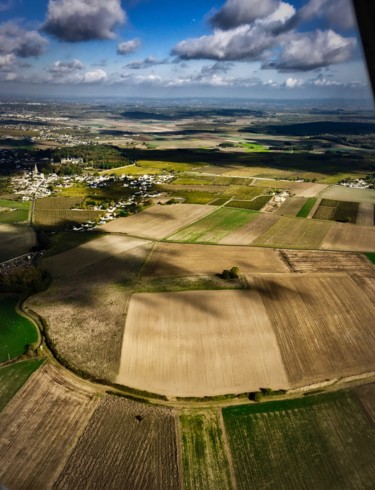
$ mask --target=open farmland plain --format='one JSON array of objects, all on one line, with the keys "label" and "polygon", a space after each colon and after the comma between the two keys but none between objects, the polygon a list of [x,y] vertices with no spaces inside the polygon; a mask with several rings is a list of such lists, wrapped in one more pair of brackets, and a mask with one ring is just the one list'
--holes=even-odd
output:
[{"label": "open farmland plain", "polygon": [[101,227],[101,231],[115,233],[123,233],[136,236],[153,239],[161,239],[175,232],[179,229],[201,218],[206,215],[215,211],[216,207],[212,206],[196,205],[173,204],[166,206],[156,206],[148,209],[140,214],[118,219]]},{"label": "open farmland plain", "polygon": [[276,214],[283,216],[286,216],[295,217],[307,200],[306,198],[300,197],[290,197],[286,199],[286,201],[276,210]]},{"label": "open farmland plain", "polygon": [[334,223],[325,236],[321,247],[322,249],[341,250],[354,250],[364,252],[375,252],[375,227],[360,226],[347,223]]},{"label": "open farmland plain", "polygon": [[372,488],[375,484],[373,465],[375,454],[375,430],[356,397],[344,392],[324,396],[286,402],[267,403],[262,406],[229,407],[223,410],[223,414],[232,456],[237,485],[238,489],[244,490],[266,488],[295,489],[305,488],[318,489],[363,489]]}]

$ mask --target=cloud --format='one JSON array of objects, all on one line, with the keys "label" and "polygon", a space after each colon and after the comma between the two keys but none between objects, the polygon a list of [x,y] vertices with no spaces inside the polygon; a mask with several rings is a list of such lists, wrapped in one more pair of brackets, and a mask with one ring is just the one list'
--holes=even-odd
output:
[{"label": "cloud", "polygon": [[13,4],[12,0],[2,0],[4,1],[0,1],[0,12],[3,12],[12,8]]},{"label": "cloud", "polygon": [[248,25],[238,27],[229,31],[215,30],[213,35],[190,39],[181,42],[172,50],[172,54],[184,60],[193,59],[206,59],[231,61],[240,60],[260,60],[264,58],[268,50],[274,46],[274,36],[255,25]]},{"label": "cloud", "polygon": [[45,51],[48,41],[41,36],[37,31],[33,30],[29,31],[21,27],[20,25],[13,21],[9,21],[0,25],[0,54],[13,54],[20,58],[35,57],[40,56]]},{"label": "cloud", "polygon": [[135,70],[141,69],[148,68],[159,65],[167,64],[169,63],[168,59],[163,59],[159,60],[153,56],[149,56],[142,60],[139,60],[126,64],[125,67],[131,69],[137,69]]},{"label": "cloud", "polygon": [[71,61],[56,61],[53,65],[49,70],[49,72],[58,74],[65,73],[71,73],[83,69],[83,65],[81,61],[75,59]]},{"label": "cloud", "polygon": [[134,52],[140,47],[141,43],[140,39],[135,39],[131,40],[119,43],[117,47],[117,54],[122,55],[126,55],[130,53]]},{"label": "cloud", "polygon": [[307,71],[347,61],[352,57],[356,42],[355,38],[346,38],[331,30],[323,31],[317,30],[313,33],[291,33],[284,39],[282,50],[277,60],[263,64],[262,68],[273,68],[282,71]]},{"label": "cloud", "polygon": [[300,87],[304,84],[303,80],[294,78],[289,78],[285,81],[284,85],[285,87],[293,89],[294,88]]},{"label": "cloud", "polygon": [[14,55],[12,54],[8,54],[4,55],[0,55],[0,70],[9,69],[9,67],[13,65],[14,64],[16,59]]},{"label": "cloud", "polygon": [[94,83],[99,83],[103,82],[108,79],[107,78],[107,74],[104,70],[100,69],[96,70],[85,73],[82,81],[89,84]]},{"label": "cloud", "polygon": [[227,0],[223,7],[211,17],[210,21],[213,27],[225,30],[231,29],[243,25],[252,23],[257,19],[261,19],[267,17],[279,8],[280,0]]},{"label": "cloud", "polygon": [[300,21],[309,21],[317,18],[326,19],[330,27],[334,27],[335,26],[342,29],[352,29],[356,24],[351,0],[337,0],[333,2],[332,0],[311,0],[303,7],[302,7],[298,14]]},{"label": "cloud", "polygon": [[47,16],[46,20],[41,29],[50,34],[63,41],[74,42],[96,40],[113,39],[115,36],[114,29],[126,20],[126,15],[121,6],[121,0],[49,0]]}]

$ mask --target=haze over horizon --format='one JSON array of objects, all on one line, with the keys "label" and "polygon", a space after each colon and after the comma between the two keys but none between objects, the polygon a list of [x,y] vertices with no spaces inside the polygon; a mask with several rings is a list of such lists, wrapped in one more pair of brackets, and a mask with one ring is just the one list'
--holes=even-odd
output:
[{"label": "haze over horizon", "polygon": [[21,0],[0,0],[0,95],[45,96],[202,97],[223,97],[277,99],[328,99],[333,98],[372,99],[359,36],[350,0],[293,0],[286,2],[279,0],[202,0],[198,5],[191,1],[173,2],[169,0],[108,0],[104,3],[99,0],[38,0],[31,5]]}]

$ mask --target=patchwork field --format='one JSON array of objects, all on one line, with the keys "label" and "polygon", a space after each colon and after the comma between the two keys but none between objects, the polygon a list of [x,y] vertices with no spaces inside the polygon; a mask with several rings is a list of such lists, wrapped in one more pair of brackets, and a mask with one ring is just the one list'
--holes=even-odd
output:
[{"label": "patchwork field", "polygon": [[286,200],[275,212],[277,215],[295,217],[305,203],[306,202],[306,198],[300,197],[290,197],[286,199]]},{"label": "patchwork field", "polygon": [[0,262],[6,261],[21,255],[28,253],[33,246],[36,245],[36,241],[35,232],[31,228],[24,226],[20,226],[8,224],[0,224],[0,233],[1,237],[0,244]]},{"label": "patchwork field", "polygon": [[367,227],[345,223],[334,223],[324,238],[322,245],[322,249],[341,250],[351,250],[363,252],[375,252],[375,227]]},{"label": "patchwork field", "polygon": [[285,248],[319,249],[324,239],[332,225],[332,223],[321,221],[306,220],[295,218],[283,217],[251,243],[254,245],[261,246],[267,246]]},{"label": "patchwork field", "polygon": [[273,225],[279,221],[280,217],[272,214],[264,213],[258,213],[251,221],[240,228],[231,232],[218,242],[223,245],[249,245],[260,235],[265,232]]},{"label": "patchwork field", "polygon": [[375,431],[366,414],[356,398],[344,392],[335,394],[287,402],[269,403],[262,406],[244,406],[224,408],[223,415],[230,445],[238,490],[246,490],[263,488],[294,489],[308,488],[315,489],[334,489],[372,488],[375,484],[373,465],[375,454]]},{"label": "patchwork field", "polygon": [[375,370],[375,362],[373,354],[373,346],[375,342],[375,334],[373,328],[373,320],[375,316],[375,306],[347,274],[320,274],[314,275],[280,275],[254,277],[254,286],[261,296],[270,321],[274,329],[290,382],[295,385],[304,385],[329,379]]},{"label": "patchwork field", "polygon": [[190,412],[186,410],[179,416],[180,428],[180,434],[182,445],[182,454],[184,485],[184,489],[189,490],[201,489],[214,490],[230,490],[236,487],[233,484],[226,450],[223,430],[220,423],[221,413],[215,410],[208,410],[198,413]]},{"label": "patchwork field", "polygon": [[366,203],[364,202],[375,204],[375,190],[371,189],[360,189],[350,188],[342,186],[333,186],[324,191],[321,196],[325,199],[328,199],[342,201],[361,202]]},{"label": "patchwork field", "polygon": [[54,486],[57,489],[79,488],[84,489],[98,489],[102,488],[142,490],[146,489],[155,490],[163,489],[174,490],[179,487],[179,480],[177,454],[177,445],[173,412],[167,409],[148,406],[113,396],[107,396],[102,401],[87,425],[74,450],[71,454]]},{"label": "patchwork field", "polygon": [[187,227],[168,237],[170,240],[186,242],[195,242],[218,243],[231,232],[240,228],[257,217],[257,213],[243,209],[220,208],[213,213]]},{"label": "patchwork field", "polygon": [[362,255],[356,253],[346,252],[312,251],[282,250],[280,252],[293,272],[301,272],[305,273],[318,272],[343,272],[361,274],[371,274],[374,270],[370,265],[368,260]]},{"label": "patchwork field", "polygon": [[161,239],[175,232],[181,228],[193,222],[214,211],[217,208],[213,206],[178,204],[174,204],[166,206],[157,206],[149,208],[141,213],[124,218],[119,218],[99,228],[103,231],[111,233],[124,233],[141,237],[156,239]]},{"label": "patchwork field", "polygon": [[157,277],[169,276],[210,275],[221,273],[225,269],[229,269],[234,266],[239,267],[241,273],[264,272],[284,272],[288,270],[286,266],[275,251],[268,249],[242,247],[218,246],[195,244],[157,243],[142,272],[143,275]]},{"label": "patchwork field", "polygon": [[101,216],[102,212],[89,210],[77,210],[55,209],[51,210],[47,209],[36,209],[33,218],[33,224],[37,226],[46,227],[63,227],[73,225],[79,225],[89,221],[95,221]]},{"label": "patchwork field", "polygon": [[75,383],[67,384],[65,379],[62,383],[60,372],[50,365],[43,365],[18,392],[2,411],[0,425],[0,429],[2,436],[0,443],[1,464],[0,477],[2,484],[9,488],[32,489],[49,488],[64,466],[65,462],[97,405],[98,400],[89,388],[83,388],[82,383]]},{"label": "patchwork field", "polygon": [[360,203],[358,209],[358,214],[356,223],[359,225],[367,226],[371,226],[375,224],[375,218],[374,213],[375,209],[375,205],[371,203]]},{"label": "patchwork field", "polygon": [[271,386],[275,388],[284,388],[289,386],[274,333],[260,295],[255,289],[243,291],[193,291],[177,293],[136,294],[132,296],[126,321],[118,383],[170,396],[198,396],[240,393],[257,389],[261,386]]}]

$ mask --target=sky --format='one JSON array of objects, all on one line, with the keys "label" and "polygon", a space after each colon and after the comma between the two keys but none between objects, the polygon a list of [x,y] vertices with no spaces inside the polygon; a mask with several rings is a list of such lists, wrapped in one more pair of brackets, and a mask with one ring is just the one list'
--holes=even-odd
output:
[{"label": "sky", "polygon": [[369,84],[359,36],[350,0],[66,0],[0,0],[0,95],[51,96],[198,97],[223,97],[275,99],[331,98],[371,98]]}]

